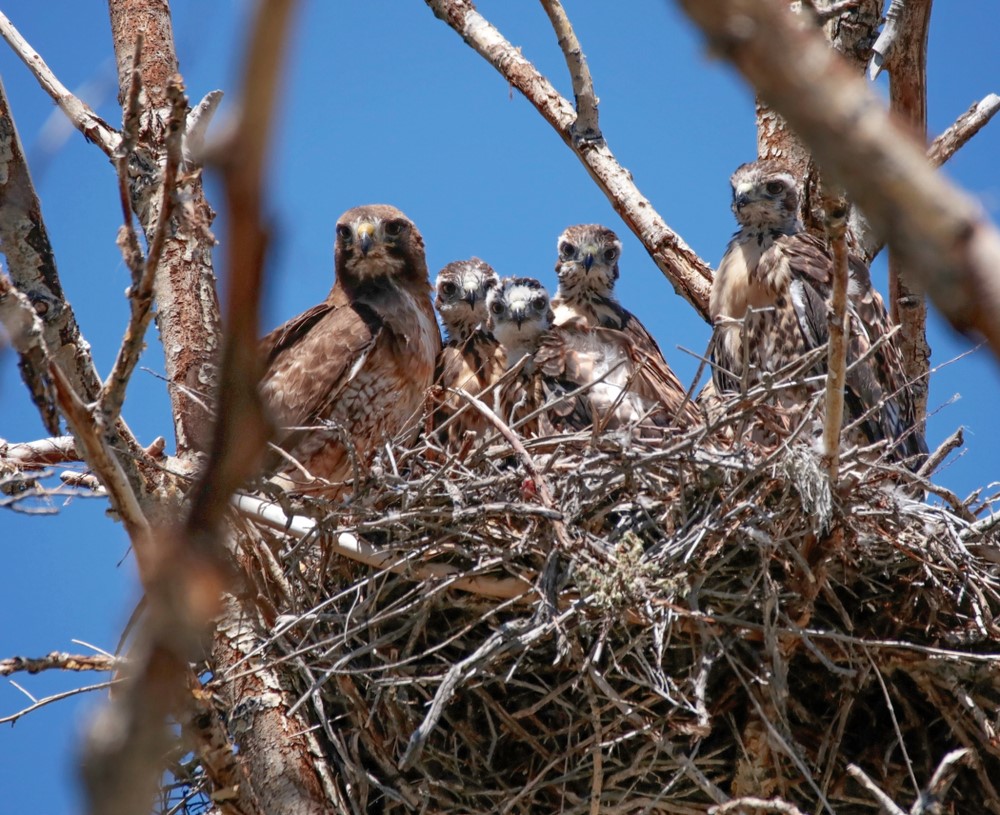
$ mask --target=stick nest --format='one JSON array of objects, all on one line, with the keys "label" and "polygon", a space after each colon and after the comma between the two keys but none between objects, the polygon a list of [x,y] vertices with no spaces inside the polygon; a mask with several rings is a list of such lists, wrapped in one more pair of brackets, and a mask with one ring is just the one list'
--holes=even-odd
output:
[{"label": "stick nest", "polygon": [[[261,598],[261,654],[287,676],[289,699],[307,708],[342,800],[355,812],[514,813],[695,813],[740,798],[722,811],[874,813],[880,791],[904,810],[1000,813],[998,612],[1000,599],[996,532],[969,503],[923,499],[924,481],[878,460],[877,451],[850,451],[843,456],[841,488],[832,492],[811,444],[754,445],[743,417],[708,430],[666,431],[662,438],[566,436],[524,442],[530,462],[492,431],[460,460],[426,442],[381,457],[352,502],[336,507],[313,499],[284,508],[317,519],[315,531],[302,537],[248,520],[242,544],[260,560],[256,589]],[[359,565],[335,550],[344,533],[393,555],[381,568]]]}]

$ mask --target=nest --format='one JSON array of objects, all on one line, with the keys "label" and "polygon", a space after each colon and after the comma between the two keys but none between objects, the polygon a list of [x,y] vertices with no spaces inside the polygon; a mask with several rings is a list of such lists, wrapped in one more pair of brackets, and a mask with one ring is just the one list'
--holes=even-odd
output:
[{"label": "nest", "polygon": [[261,655],[282,668],[299,707],[308,710],[341,798],[352,811],[462,813],[695,813],[730,802],[722,811],[871,813],[884,798],[913,811],[998,812],[1000,677],[997,649],[1000,584],[995,530],[955,497],[923,499],[927,483],[880,460],[877,449],[846,453],[840,491],[833,492],[811,443],[755,446],[746,413],[730,407],[715,426],[639,440],[625,434],[525,440],[523,450],[492,431],[461,458],[422,440],[414,449],[386,451],[348,505],[299,502],[269,516],[261,503],[245,518],[244,547],[262,553],[258,590],[273,606],[272,625],[261,633]]}]

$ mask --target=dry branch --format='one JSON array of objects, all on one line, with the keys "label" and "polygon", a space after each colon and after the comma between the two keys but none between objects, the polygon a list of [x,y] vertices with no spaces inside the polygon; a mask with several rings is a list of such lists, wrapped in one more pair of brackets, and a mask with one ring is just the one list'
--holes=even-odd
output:
[{"label": "dry branch", "polygon": [[76,447],[75,439],[71,436],[61,436],[28,442],[11,443],[0,440],[0,461],[9,462],[19,469],[29,470],[43,468],[55,464],[79,461],[80,457]]},{"label": "dry branch", "polygon": [[18,657],[13,657],[0,660],[0,676],[8,676],[17,672],[37,673],[48,670],[93,671],[115,671],[121,666],[122,662],[119,658],[102,654],[92,655],[73,655],[63,652],[51,652],[45,656],[36,658]]},{"label": "dry branch", "polygon": [[96,143],[109,157],[113,157],[120,144],[121,138],[119,134],[91,110],[84,102],[73,95],[54,75],[40,56],[24,39],[5,15],[0,12],[0,34],[33,74],[45,92],[54,100],[70,121],[88,140]]},{"label": "dry branch", "polygon": [[819,31],[800,28],[784,4],[773,0],[679,0],[684,9],[706,34],[714,51],[733,62],[764,98],[789,121],[813,152],[822,167],[840,182],[873,224],[898,250],[916,285],[923,286],[946,318],[960,331],[980,333],[1000,355],[1000,280],[994,270],[1000,267],[1000,233],[985,217],[977,204],[931,168],[924,156],[924,147],[891,118],[876,95],[833,53]]},{"label": "dry branch", "polygon": [[847,221],[848,205],[840,195],[829,194],[824,196],[824,208],[826,215],[826,230],[833,258],[833,277],[828,319],[829,327],[828,359],[823,437],[824,457],[831,485],[837,485],[839,474],[840,440],[844,409],[844,396],[846,377],[848,312],[847,307],[848,275]]},{"label": "dry branch", "polygon": [[543,7],[551,22],[566,60],[572,82],[577,118],[572,127],[576,140],[599,140],[603,138],[600,130],[598,118],[598,100],[595,93],[591,76],[584,53],[563,6],[559,0],[541,0]]},{"label": "dry branch", "polygon": [[471,0],[424,0],[435,14],[451,27],[533,105],[584,165],[590,175],[628,226],[639,239],[678,294],[683,297],[706,319],[708,299],[712,276],[710,267],[672,230],[638,189],[627,170],[620,165],[604,139],[576,141],[574,126],[578,120],[578,113],[539,71],[477,11]]},{"label": "dry branch", "polygon": [[940,167],[985,126],[1000,109],[1000,95],[992,93],[973,105],[931,143],[927,156],[932,165]]}]

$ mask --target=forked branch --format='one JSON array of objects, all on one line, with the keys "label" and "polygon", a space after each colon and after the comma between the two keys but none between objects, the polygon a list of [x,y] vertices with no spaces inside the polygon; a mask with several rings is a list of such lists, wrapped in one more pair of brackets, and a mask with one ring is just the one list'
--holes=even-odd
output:
[{"label": "forked branch", "polygon": [[580,161],[627,225],[639,239],[678,294],[683,297],[707,320],[709,292],[712,278],[711,268],[671,229],[637,188],[629,173],[617,160],[604,139],[593,141],[575,139],[574,125],[577,121],[577,111],[529,61],[491,24],[477,11],[472,0],[425,0],[430,9],[458,33],[466,43],[497,69],[510,85],[517,88],[555,130]]},{"label": "forked branch", "polygon": [[6,16],[0,11],[0,34],[29,69],[46,93],[54,100],[70,121],[87,139],[96,143],[109,157],[113,157],[121,142],[121,136],[80,99],[75,96],[59,81],[40,56],[24,39]]}]

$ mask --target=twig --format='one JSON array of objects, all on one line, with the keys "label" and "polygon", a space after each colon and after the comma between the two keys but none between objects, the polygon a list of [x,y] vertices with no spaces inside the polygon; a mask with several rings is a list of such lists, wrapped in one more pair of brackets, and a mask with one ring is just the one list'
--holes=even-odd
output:
[{"label": "twig", "polygon": [[5,15],[0,12],[0,34],[29,69],[41,86],[63,111],[72,123],[88,140],[96,143],[109,157],[113,157],[121,141],[121,136],[111,127],[93,112],[84,102],[73,95],[66,87],[62,85],[39,55],[24,39]]},{"label": "twig", "polygon": [[[125,389],[144,347],[146,330],[152,318],[153,285],[163,252],[176,202],[176,190],[178,170],[181,162],[181,144],[187,106],[187,100],[179,77],[173,77],[168,85],[168,97],[172,103],[166,139],[166,160],[162,171],[161,196],[157,220],[141,275],[129,292],[130,319],[112,369],[103,385],[99,400],[99,408],[106,426],[110,426],[119,415],[125,396]],[[138,88],[139,73],[136,69],[133,73],[135,81],[131,87]],[[130,217],[125,225],[135,240]],[[137,43],[136,56],[141,53]]]},{"label": "twig", "polygon": [[577,118],[571,128],[577,145],[581,140],[596,141],[603,138],[599,129],[598,105],[589,68],[581,46],[564,8],[559,0],[541,0],[542,5],[551,22],[567,64],[572,81]]},{"label": "twig", "polygon": [[947,456],[954,450],[961,446],[964,442],[964,437],[963,428],[960,427],[943,441],[935,451],[929,455],[927,459],[919,469],[917,475],[922,478],[926,478],[930,476]]},{"label": "twig", "polygon": [[888,815],[908,815],[905,811],[893,802],[891,798],[880,788],[874,782],[860,767],[852,763],[847,766],[848,773],[858,781],[876,800]]},{"label": "twig", "polygon": [[927,152],[927,158],[933,166],[941,166],[985,126],[1000,109],[1000,95],[992,93],[973,105],[932,142]]},{"label": "twig", "polygon": [[627,170],[620,165],[605,141],[575,143],[573,126],[577,119],[577,111],[529,61],[480,14],[471,0],[425,0],[430,9],[458,33],[466,43],[497,69],[510,85],[518,89],[556,131],[579,159],[627,225],[639,239],[678,294],[686,299],[706,320],[709,291],[712,277],[711,268],[668,226],[638,189]]},{"label": "twig", "polygon": [[129,166],[138,142],[138,133],[140,125],[140,108],[141,74],[139,68],[144,38],[140,35],[136,39],[133,55],[133,65],[130,84],[126,93],[123,114],[122,139],[115,158],[115,163],[118,179],[119,196],[123,219],[123,225],[119,233],[118,242],[124,260],[131,274],[133,291],[137,290],[142,274],[143,262],[142,253],[135,230],[129,190]]},{"label": "twig", "polygon": [[710,806],[707,811],[709,815],[722,815],[733,812],[742,812],[746,809],[753,809],[779,813],[783,815],[802,815],[801,811],[794,804],[778,799],[765,799],[753,797],[742,797],[728,801],[724,804]]},{"label": "twig", "polygon": [[909,815],[924,815],[928,813],[935,815],[941,811],[940,804],[954,780],[960,767],[971,763],[973,752],[968,748],[961,748],[949,752],[941,760],[925,790],[922,791],[912,806]]},{"label": "twig", "polygon": [[118,460],[98,429],[89,408],[80,399],[57,364],[51,362],[47,369],[54,384],[57,402],[77,440],[79,449],[107,491],[113,507],[122,519],[136,553],[140,573],[150,567],[148,545],[150,541],[150,527],[139,501]]},{"label": "twig", "polygon": [[812,150],[822,167],[845,187],[850,197],[898,250],[915,284],[924,287],[946,318],[960,331],[976,331],[986,338],[996,354],[1000,355],[1000,281],[994,271],[1000,267],[1000,233],[984,216],[980,206],[929,166],[923,149],[904,128],[894,122],[875,93],[832,52],[820,32],[802,29],[783,3],[772,0],[679,0],[680,4],[707,35],[715,52],[733,62],[769,103],[784,116]]},{"label": "twig", "polygon": [[13,723],[33,711],[48,705],[76,695],[93,691],[107,689],[117,684],[121,680],[113,680],[76,688],[49,696],[36,701],[30,706],[5,717],[0,717],[0,724]]},{"label": "twig", "polygon": [[380,549],[347,531],[335,536],[325,533],[314,519],[303,516],[289,516],[275,504],[249,495],[237,494],[231,502],[240,512],[273,528],[297,536],[321,536],[333,552],[357,562],[376,568],[407,576],[417,581],[434,580],[448,580],[450,586],[461,591],[497,599],[523,598],[530,600],[534,590],[531,582],[523,578],[493,578],[485,576],[466,576],[466,570],[448,564],[434,563],[415,565],[398,553]]},{"label": "twig", "polygon": [[36,658],[20,657],[13,657],[0,660],[0,676],[8,676],[14,673],[23,671],[33,674],[48,670],[93,671],[113,671],[118,669],[123,661],[117,657],[106,655],[73,655],[63,652],[51,652],[45,656]]},{"label": "twig", "polygon": [[829,331],[828,358],[823,439],[823,453],[831,487],[839,481],[841,428],[843,423],[847,349],[847,325],[848,253],[846,241],[846,233],[848,206],[840,194],[824,194],[825,225],[833,257],[833,276],[828,324]]}]

